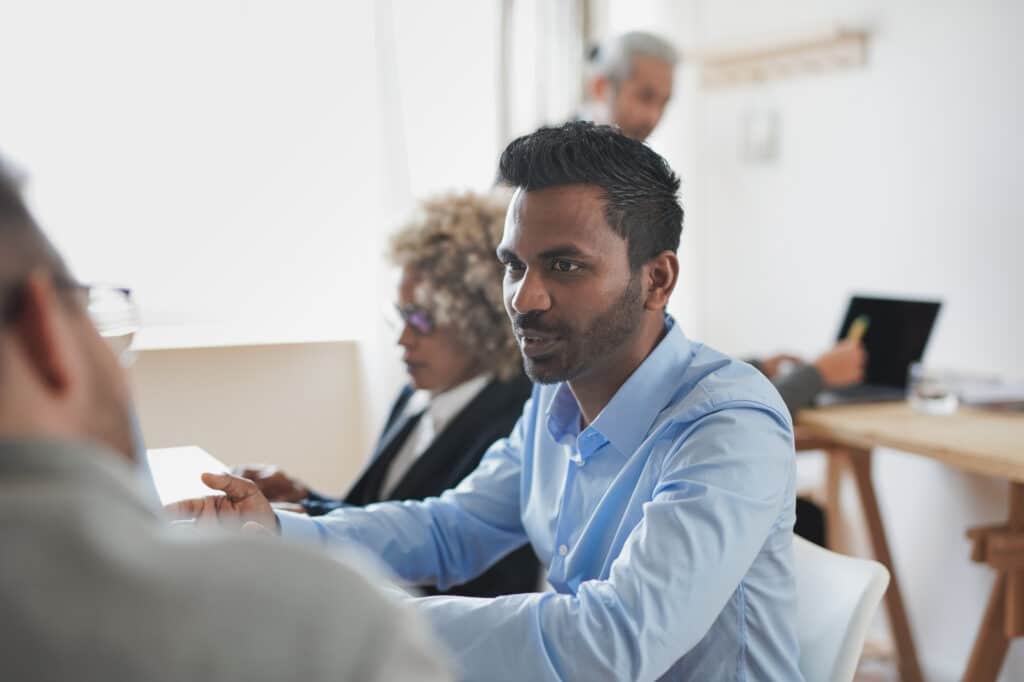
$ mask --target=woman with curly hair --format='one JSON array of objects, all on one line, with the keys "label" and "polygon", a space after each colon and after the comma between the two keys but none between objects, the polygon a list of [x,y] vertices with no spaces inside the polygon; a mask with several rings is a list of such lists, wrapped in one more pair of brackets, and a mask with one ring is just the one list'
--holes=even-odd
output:
[{"label": "woman with curly hair", "polygon": [[[255,481],[269,501],[298,503],[311,515],[324,514],[343,506],[361,506],[387,500],[422,499],[438,495],[456,485],[476,467],[491,444],[510,433],[531,391],[503,304],[502,289],[503,267],[494,255],[502,234],[509,195],[497,192],[438,195],[423,201],[413,218],[392,237],[388,256],[403,271],[396,306],[401,328],[398,344],[403,347],[403,360],[410,380],[394,403],[375,452],[351,489],[339,500],[316,493],[273,467],[245,467],[240,474]],[[485,597],[534,591],[539,577],[539,563],[528,544],[510,554],[474,580],[444,593]],[[423,586],[429,594],[440,593],[430,586]]]},{"label": "woman with curly hair", "polygon": [[[488,374],[504,381],[522,375],[521,357],[504,309],[502,290],[503,268],[494,254],[502,234],[505,212],[509,199],[506,194],[495,192],[491,194],[443,195],[425,200],[412,220],[392,238],[389,253],[390,261],[402,268],[398,310],[405,324],[399,342],[405,349],[406,366],[417,388],[442,392],[472,376]],[[425,354],[437,357],[430,362],[421,362],[420,357]]]}]

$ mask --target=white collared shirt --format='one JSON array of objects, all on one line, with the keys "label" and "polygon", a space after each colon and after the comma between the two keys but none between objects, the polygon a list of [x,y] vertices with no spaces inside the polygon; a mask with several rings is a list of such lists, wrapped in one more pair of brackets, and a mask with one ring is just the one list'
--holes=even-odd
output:
[{"label": "white collared shirt", "polygon": [[425,390],[417,391],[408,401],[402,415],[404,419],[423,410],[423,415],[403,444],[388,469],[381,492],[384,497],[388,496],[416,461],[429,447],[434,440],[461,411],[481,392],[491,379],[490,375],[482,374],[464,382],[442,393],[432,396]]}]

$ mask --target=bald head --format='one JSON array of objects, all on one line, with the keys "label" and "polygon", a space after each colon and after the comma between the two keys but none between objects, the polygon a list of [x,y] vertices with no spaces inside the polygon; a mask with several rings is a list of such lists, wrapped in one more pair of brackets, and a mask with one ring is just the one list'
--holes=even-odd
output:
[{"label": "bald head", "polygon": [[134,455],[128,384],[116,358],[90,322],[83,296],[85,288],[75,283],[55,249],[37,225],[23,201],[18,184],[0,164],[0,304],[4,316],[0,320],[0,438],[53,438],[85,440],[101,444],[130,458]]}]

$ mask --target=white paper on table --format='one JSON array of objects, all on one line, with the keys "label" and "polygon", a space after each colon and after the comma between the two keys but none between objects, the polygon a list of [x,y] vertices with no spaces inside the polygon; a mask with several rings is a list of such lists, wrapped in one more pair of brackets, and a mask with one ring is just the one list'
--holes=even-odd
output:
[{"label": "white paper on table", "polygon": [[205,472],[224,473],[229,471],[227,466],[202,449],[196,446],[151,449],[147,450],[147,459],[158,496],[164,505],[190,498],[224,494],[219,491],[212,490],[202,483],[200,476]]}]

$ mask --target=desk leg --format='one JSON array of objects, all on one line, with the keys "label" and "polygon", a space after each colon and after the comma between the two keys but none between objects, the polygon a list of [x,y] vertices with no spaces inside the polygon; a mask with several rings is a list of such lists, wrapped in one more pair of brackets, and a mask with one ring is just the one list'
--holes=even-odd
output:
[{"label": "desk leg", "polygon": [[826,542],[828,549],[841,553],[847,550],[844,525],[842,521],[842,499],[841,488],[843,473],[848,467],[845,452],[837,450],[827,450],[826,465],[825,509],[826,519]]},{"label": "desk leg", "polygon": [[969,659],[963,682],[995,682],[1002,666],[1008,648],[1009,642],[1004,630],[1005,616],[1006,574],[999,574],[989,600],[981,626]]},{"label": "desk leg", "polygon": [[[1007,637],[1012,638],[1024,636],[1024,571],[1018,562],[1016,568],[1007,572],[1007,585],[1005,631]],[[1024,484],[1018,483],[1010,483],[1010,490],[1008,529],[1019,538],[1024,531]]]},{"label": "desk leg", "polygon": [[[999,570],[962,682],[995,682],[1001,669],[1011,639],[1024,633],[1024,570]],[[1011,482],[1009,520],[1003,530],[1008,533],[1017,534],[1024,530],[1024,484]],[[980,532],[976,541],[976,552],[973,558],[977,561],[985,561],[988,557],[985,534],[998,528],[991,527]]]},{"label": "desk leg", "polygon": [[903,682],[923,682],[923,677],[920,668],[897,576],[884,529],[871,476],[872,453],[868,451],[848,451],[847,459],[854,475],[876,559],[888,568],[890,575],[890,583],[885,596],[888,614],[897,650],[900,674]]}]

